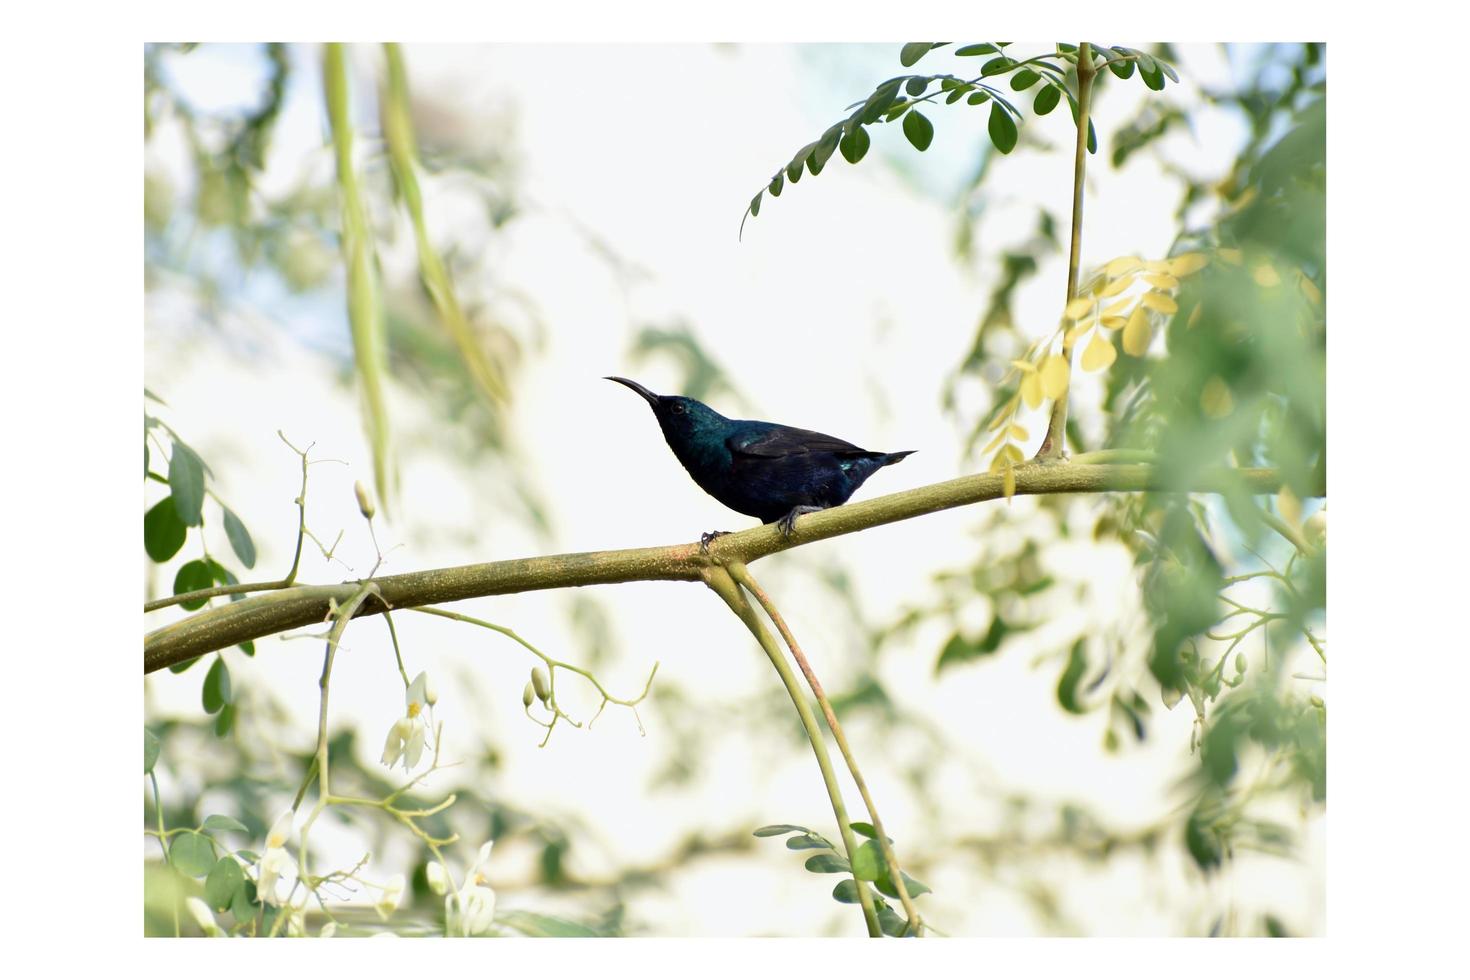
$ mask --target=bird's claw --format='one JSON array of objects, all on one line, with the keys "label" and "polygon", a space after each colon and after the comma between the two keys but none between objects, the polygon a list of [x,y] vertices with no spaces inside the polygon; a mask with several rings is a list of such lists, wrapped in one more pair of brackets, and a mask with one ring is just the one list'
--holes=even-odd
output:
[{"label": "bird's claw", "polygon": [[808,505],[801,505],[794,508],[777,522],[777,526],[785,538],[789,538],[794,534],[796,517],[804,514],[817,512],[825,508]]},{"label": "bird's claw", "polygon": [[708,554],[709,548],[709,544],[716,538],[730,534],[732,532],[722,531],[714,531],[702,533],[700,539],[700,549],[702,554]]}]

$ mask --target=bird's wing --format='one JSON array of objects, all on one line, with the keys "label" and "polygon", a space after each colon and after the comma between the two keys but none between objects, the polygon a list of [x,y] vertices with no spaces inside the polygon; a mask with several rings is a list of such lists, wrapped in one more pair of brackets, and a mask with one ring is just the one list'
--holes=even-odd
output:
[{"label": "bird's wing", "polygon": [[726,441],[726,446],[737,455],[764,457],[779,457],[817,452],[851,453],[860,454],[866,451],[841,439],[813,431],[772,424],[769,428],[744,432],[731,436]]}]

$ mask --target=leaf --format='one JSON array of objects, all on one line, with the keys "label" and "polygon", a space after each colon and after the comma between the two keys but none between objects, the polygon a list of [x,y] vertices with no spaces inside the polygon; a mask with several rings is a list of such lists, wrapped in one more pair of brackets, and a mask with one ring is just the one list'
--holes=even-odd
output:
[{"label": "leaf", "polygon": [[748,209],[752,217],[758,216],[763,192],[759,192],[752,198]]},{"label": "leaf", "polygon": [[1133,357],[1141,357],[1145,355],[1151,343],[1153,334],[1151,322],[1145,309],[1140,305],[1129,317],[1122,334],[1121,340],[1124,351]]},{"label": "leaf", "polygon": [[912,76],[904,85],[904,89],[908,95],[916,97],[923,95],[931,79],[924,76]]},{"label": "leaf", "polygon": [[1049,84],[1037,92],[1033,105],[1034,112],[1039,116],[1048,115],[1060,102],[1060,91],[1053,85]]},{"label": "leaf", "polygon": [[933,134],[933,125],[919,110],[913,110],[904,117],[903,126],[903,132],[913,146],[920,151],[926,150],[932,142]]},{"label": "leaf", "polygon": [[232,692],[229,671],[222,657],[217,657],[206,676],[202,690],[202,704],[207,713],[214,714],[226,705],[232,702]]},{"label": "leaf", "polygon": [[221,814],[214,814],[207,817],[203,823],[202,828],[209,831],[235,831],[245,833],[249,832],[247,827],[237,819]]},{"label": "leaf", "polygon": [[[1015,495],[1016,489],[1016,484],[1015,471],[1011,461],[1008,458],[1004,469],[1003,484],[1003,495],[1008,502]],[[1006,446],[1007,450],[1017,448],[1013,446]]]},{"label": "leaf", "polygon": [[250,570],[254,566],[256,559],[256,550],[252,539],[246,527],[234,512],[228,508],[224,508],[224,527],[232,548],[244,567]]},{"label": "leaf", "polygon": [[1140,305],[1167,314],[1178,312],[1178,304],[1172,297],[1166,294],[1151,291],[1143,295],[1140,300]]},{"label": "leaf", "polygon": [[798,836],[789,838],[786,842],[786,848],[794,850],[822,848],[832,850],[832,845],[819,835],[812,833],[806,833]]},{"label": "leaf", "polygon": [[169,848],[169,860],[181,873],[193,877],[203,877],[211,871],[215,864],[215,858],[213,846],[209,839],[192,830],[186,830],[174,837]]},{"label": "leaf", "polygon": [[837,883],[831,895],[839,902],[847,904],[860,904],[857,882],[852,878],[847,878]]},{"label": "leaf", "polygon": [[1068,660],[1057,686],[1057,700],[1064,710],[1073,714],[1084,714],[1086,709],[1080,704],[1077,695],[1077,688],[1087,668],[1085,652],[1086,639],[1082,638],[1076,641],[1069,652]]},{"label": "leaf", "polygon": [[1139,61],[1139,74],[1145,85],[1151,90],[1160,91],[1166,86],[1163,73],[1157,66],[1150,61],[1151,69],[1145,66],[1145,62]]},{"label": "leaf", "polygon": [[245,655],[253,657],[255,654],[255,646],[253,640],[246,640],[236,645]]},{"label": "leaf", "polygon": [[771,180],[767,188],[772,197],[779,197],[784,186],[784,173],[777,173]]},{"label": "leaf", "polygon": [[1112,279],[1140,269],[1143,264],[1141,260],[1135,256],[1122,256],[1109,261],[1104,267],[1104,273]]},{"label": "leaf", "polygon": [[850,873],[850,868],[848,861],[839,855],[832,853],[815,854],[805,862],[805,868],[814,873]]},{"label": "leaf", "polygon": [[179,518],[177,510],[171,497],[166,497],[144,514],[145,553],[156,563],[162,563],[173,557],[184,544],[187,533],[185,525]]},{"label": "leaf", "polygon": [[161,748],[161,743],[158,737],[154,735],[145,728],[145,763],[144,774],[151,773],[159,756]]},{"label": "leaf", "polygon": [[884,864],[877,841],[869,840],[861,844],[853,854],[852,861],[852,874],[858,879],[865,881],[875,881],[884,867]]},{"label": "leaf", "polygon": [[762,838],[783,835],[796,832],[811,833],[809,828],[797,825],[779,824],[761,826],[753,832],[753,836]]},{"label": "leaf", "polygon": [[1007,56],[1002,55],[985,63],[982,67],[981,74],[986,77],[1002,73],[1008,70],[1015,62]]},{"label": "leaf", "polygon": [[819,175],[838,145],[842,130],[840,125],[834,125],[825,132],[808,158],[807,164],[809,172],[814,176]]},{"label": "leaf", "polygon": [[809,156],[816,146],[815,141],[801,148],[788,164],[785,171],[788,180],[793,184],[799,182]]},{"label": "leaf", "polygon": [[[204,560],[196,559],[186,563],[178,569],[173,586],[173,594],[178,595],[212,587],[215,583],[210,563]],[[208,598],[199,598],[179,603],[183,609],[192,611],[204,607]]]},{"label": "leaf", "polygon": [[233,906],[237,892],[244,888],[244,875],[240,865],[233,857],[228,855],[219,859],[210,870],[204,886],[205,898],[211,908],[217,911],[225,911]]},{"label": "leaf", "polygon": [[871,823],[864,821],[853,821],[849,825],[852,830],[864,837],[871,839],[876,839],[878,835],[877,831]]},{"label": "leaf", "polygon": [[944,42],[910,42],[904,44],[901,49],[899,59],[903,67],[911,67],[933,48]]},{"label": "leaf", "polygon": [[1142,280],[1158,289],[1173,289],[1177,288],[1180,281],[1171,275],[1164,274],[1143,275]]},{"label": "leaf", "polygon": [[[1121,79],[1126,79],[1131,77],[1135,69],[1135,63],[1132,61],[1122,61],[1108,64],[1108,68],[1117,77]],[[1123,53],[1115,48],[1114,53]]]},{"label": "leaf", "polygon": [[898,77],[887,81],[879,85],[857,112],[858,118],[865,123],[875,123],[879,117],[889,109],[897,98],[900,87],[903,83],[904,77]]},{"label": "leaf", "polygon": [[214,727],[216,737],[222,738],[228,735],[234,724],[236,713],[236,707],[232,704],[225,704],[216,716]]},{"label": "leaf", "polygon": [[1011,88],[1016,91],[1022,91],[1034,85],[1041,80],[1041,76],[1030,69],[1022,69],[1014,74],[1010,81]]},{"label": "leaf", "polygon": [[870,138],[864,127],[860,124],[852,127],[841,139],[839,147],[843,157],[851,164],[856,164],[861,160],[868,150],[870,145]]},{"label": "leaf", "polygon": [[1081,361],[1081,366],[1084,371],[1091,372],[1107,368],[1116,358],[1117,352],[1101,331],[1095,331],[1090,342],[1084,350]]},{"label": "leaf", "polygon": [[1016,124],[1008,112],[1003,109],[998,105],[993,105],[989,120],[988,129],[992,142],[1001,153],[1008,153],[1016,146],[1018,135]]},{"label": "leaf", "polygon": [[1209,260],[1203,253],[1193,252],[1179,255],[1168,260],[1167,265],[1168,274],[1177,277],[1183,277],[1193,274],[1206,266]]},{"label": "leaf", "polygon": [[[932,889],[925,884],[911,877],[906,872],[902,876],[905,887],[911,899],[927,893],[932,893]],[[882,893],[892,898],[898,898],[897,891],[886,868],[884,872],[875,883],[875,887]]]},{"label": "leaf", "polygon": [[881,929],[884,934],[893,938],[900,938],[906,935],[908,927],[907,919],[900,915],[885,904],[878,909],[878,918]]},{"label": "leaf", "polygon": [[1044,398],[1044,392],[1038,373],[1029,373],[1022,381],[1020,387],[1020,397],[1028,408],[1033,409],[1039,407]]},{"label": "leaf", "polygon": [[506,925],[529,937],[544,938],[598,938],[602,934],[584,925],[557,917],[519,910],[499,911],[495,917],[495,923]]},{"label": "leaf", "polygon": [[1095,301],[1091,296],[1078,296],[1068,302],[1064,310],[1063,316],[1067,319],[1075,321],[1084,318],[1092,308]]},{"label": "leaf", "polygon": [[173,664],[169,666],[170,672],[176,674],[182,673],[190,668],[201,658],[195,657],[188,660]]},{"label": "leaf", "polygon": [[989,93],[982,91],[978,91],[970,94],[967,99],[967,104],[973,106],[981,104],[985,102],[990,98]]},{"label": "leaf", "polygon": [[1040,382],[1043,395],[1049,399],[1059,399],[1066,393],[1069,373],[1067,359],[1059,354],[1052,354],[1042,363],[1040,374]]},{"label": "leaf", "polygon": [[247,879],[240,889],[236,891],[230,910],[237,923],[244,923],[254,919],[257,907],[255,885]]},{"label": "leaf", "polygon": [[189,446],[174,438],[168,476],[172,499],[179,518],[185,526],[202,526],[202,509],[204,494],[204,471],[202,462]]},{"label": "leaf", "polygon": [[979,43],[962,46],[956,49],[953,53],[957,56],[965,57],[999,53],[999,49],[990,43]]}]

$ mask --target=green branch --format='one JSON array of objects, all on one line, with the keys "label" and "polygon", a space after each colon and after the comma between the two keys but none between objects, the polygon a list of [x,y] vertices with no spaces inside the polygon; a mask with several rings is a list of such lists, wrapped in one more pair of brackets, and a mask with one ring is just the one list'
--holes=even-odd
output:
[{"label": "green branch", "polygon": [[[357,615],[381,613],[385,608],[413,607],[486,596],[590,585],[642,581],[701,581],[707,569],[729,562],[750,562],[798,546],[924,515],[1006,496],[1002,474],[976,474],[803,516],[789,539],[771,524],[717,538],[703,554],[699,543],[525,558],[408,573],[374,579],[380,597],[364,602]],[[297,586],[207,609],[145,635],[144,668],[146,673],[248,640],[325,621],[333,601],[345,604],[359,587],[349,582],[336,585]],[[1163,492],[1221,492],[1237,489],[1258,494],[1274,493],[1283,483],[1277,470],[1220,468],[1201,472],[1186,483],[1164,478],[1154,467],[1142,465],[1072,465],[1061,466],[1021,465],[1014,470],[1014,495],[1150,491]]]}]

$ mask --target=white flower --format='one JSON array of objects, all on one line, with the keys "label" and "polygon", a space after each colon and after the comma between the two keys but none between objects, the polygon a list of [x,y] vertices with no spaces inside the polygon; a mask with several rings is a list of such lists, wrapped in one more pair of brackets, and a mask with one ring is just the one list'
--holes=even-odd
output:
[{"label": "white flower", "polygon": [[398,907],[402,899],[406,883],[405,876],[401,873],[392,875],[385,886],[375,908],[380,917],[386,921]]},{"label": "white flower", "polygon": [[261,901],[277,906],[281,904],[277,886],[281,879],[295,875],[296,867],[285,846],[291,836],[293,812],[288,810],[275,821],[267,835],[265,852],[261,857],[255,869],[257,893]]},{"label": "white flower", "polygon": [[382,763],[391,768],[402,758],[406,771],[416,767],[421,759],[427,735],[427,722],[424,716],[425,709],[437,701],[437,695],[430,685],[425,672],[420,672],[406,690],[406,715],[397,720],[390,729],[382,756]]},{"label": "white flower", "polygon": [[485,933],[493,924],[497,894],[489,887],[486,869],[493,844],[490,840],[479,849],[476,861],[468,871],[464,886],[455,893],[446,897],[446,916],[449,931],[466,937]]},{"label": "white flower", "polygon": [[213,937],[223,934],[209,907],[201,898],[190,896],[185,898],[185,904],[188,911],[205,935]]},{"label": "white flower", "polygon": [[426,868],[426,877],[429,888],[437,895],[445,895],[448,884],[447,874],[443,866],[438,861],[430,861]]}]

